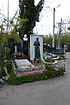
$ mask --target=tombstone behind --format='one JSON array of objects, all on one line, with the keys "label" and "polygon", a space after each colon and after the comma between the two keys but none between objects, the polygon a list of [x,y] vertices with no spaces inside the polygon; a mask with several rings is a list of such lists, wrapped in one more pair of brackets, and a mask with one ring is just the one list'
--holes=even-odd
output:
[{"label": "tombstone behind", "polygon": [[22,49],[21,46],[21,42],[16,43],[14,40],[15,39],[9,39],[8,42],[8,46],[11,50],[11,54],[13,54],[15,51],[15,46],[17,46],[17,50],[19,53]]},{"label": "tombstone behind", "polygon": [[9,39],[8,42],[8,46],[11,50],[11,54],[13,54],[15,50],[15,43],[14,39]]},{"label": "tombstone behind", "polygon": [[17,51],[20,52],[22,51],[21,44],[21,42],[19,42],[15,45],[17,45]]}]

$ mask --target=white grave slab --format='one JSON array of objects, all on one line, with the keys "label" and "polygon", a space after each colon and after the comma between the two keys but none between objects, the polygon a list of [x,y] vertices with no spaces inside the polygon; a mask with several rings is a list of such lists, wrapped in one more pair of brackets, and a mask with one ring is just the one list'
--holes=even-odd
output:
[{"label": "white grave slab", "polygon": [[14,61],[17,67],[17,71],[26,71],[30,69],[33,69],[35,67],[26,59],[21,59],[19,60],[15,59]]},{"label": "white grave slab", "polygon": [[36,40],[36,38],[38,38],[40,43],[40,51],[41,61],[43,58],[43,35],[41,35],[31,34],[30,37],[30,60],[34,60],[35,56],[35,46],[33,45]]}]

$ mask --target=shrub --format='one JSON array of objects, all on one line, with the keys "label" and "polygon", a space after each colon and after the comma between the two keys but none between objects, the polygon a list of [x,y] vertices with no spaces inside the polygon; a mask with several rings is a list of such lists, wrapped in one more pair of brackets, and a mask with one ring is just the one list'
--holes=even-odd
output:
[{"label": "shrub", "polygon": [[47,58],[44,59],[45,62],[50,62],[48,63],[56,62],[52,59],[47,57]]},{"label": "shrub", "polygon": [[59,55],[58,61],[59,60],[64,60],[65,58],[65,56],[63,55]]},{"label": "shrub", "polygon": [[6,64],[6,68],[7,68],[9,74],[13,73],[12,72],[12,63],[11,62],[7,62]]},{"label": "shrub", "polygon": [[43,72],[42,74],[29,76],[26,76],[22,77],[24,76],[18,77],[14,76],[16,75],[11,75],[8,81],[8,84],[16,85],[20,85],[20,84],[32,82],[42,80],[46,80],[50,78],[55,78],[53,77],[59,76],[64,74],[64,70],[62,69],[57,70],[59,71],[53,70],[48,70]]},{"label": "shrub", "polygon": [[1,78],[6,75],[4,70],[2,66],[0,66],[0,78]]}]

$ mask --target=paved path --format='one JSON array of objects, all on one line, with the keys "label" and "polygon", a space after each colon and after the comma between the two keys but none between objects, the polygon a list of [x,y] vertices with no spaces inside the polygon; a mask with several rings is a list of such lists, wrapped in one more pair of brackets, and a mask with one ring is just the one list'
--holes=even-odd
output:
[{"label": "paved path", "polygon": [[66,61],[66,72],[64,76],[56,77],[58,78],[51,79],[44,81],[39,81],[31,83],[29,83],[17,86],[9,86],[11,85],[7,86],[6,84],[3,88],[0,88],[0,105],[70,105],[70,53],[66,53],[66,58],[68,58],[64,61]]}]

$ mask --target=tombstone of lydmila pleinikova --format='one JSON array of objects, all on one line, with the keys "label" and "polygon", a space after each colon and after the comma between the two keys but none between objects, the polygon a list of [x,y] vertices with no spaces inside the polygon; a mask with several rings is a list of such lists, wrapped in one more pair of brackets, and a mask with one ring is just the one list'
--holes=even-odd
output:
[{"label": "tombstone of lydmila pleinikova", "polygon": [[26,59],[18,59],[20,60],[16,59],[13,61],[15,62],[16,70],[18,71],[22,71],[33,70],[34,68],[34,66]]},{"label": "tombstone of lydmila pleinikova", "polygon": [[30,37],[30,60],[35,61],[39,61],[37,60],[41,61],[43,58],[43,35],[41,35],[31,34]]}]

